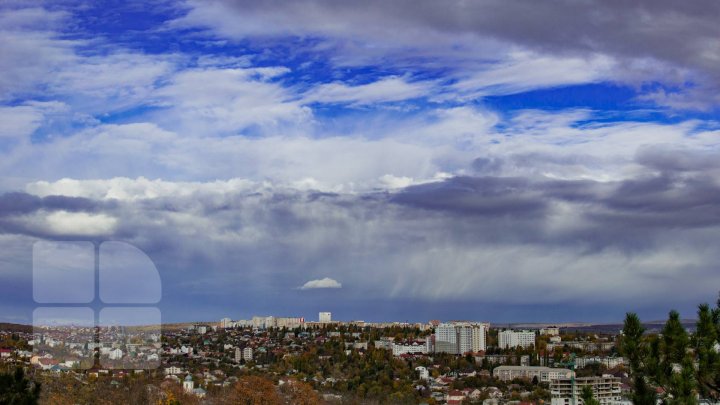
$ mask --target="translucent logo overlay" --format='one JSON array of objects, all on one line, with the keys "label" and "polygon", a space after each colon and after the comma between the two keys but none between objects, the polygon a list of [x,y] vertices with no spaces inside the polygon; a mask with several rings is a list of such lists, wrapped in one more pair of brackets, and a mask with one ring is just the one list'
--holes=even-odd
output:
[{"label": "translucent logo overlay", "polygon": [[154,369],[160,366],[161,346],[161,315],[157,306],[161,298],[161,281],[155,265],[145,253],[132,245],[122,242],[43,242],[35,242],[33,249],[33,298],[38,305],[33,314],[33,362],[44,369],[60,370],[75,369]]}]

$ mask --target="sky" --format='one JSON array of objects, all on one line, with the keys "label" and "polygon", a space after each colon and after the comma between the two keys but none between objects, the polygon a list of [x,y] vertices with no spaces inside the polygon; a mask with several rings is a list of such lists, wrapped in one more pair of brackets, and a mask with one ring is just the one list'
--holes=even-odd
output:
[{"label": "sky", "polygon": [[[720,285],[720,36],[720,3],[713,1],[488,0],[298,1],[188,0],[182,1],[4,1],[0,3],[0,321],[29,323],[38,304],[33,298],[33,245],[42,241],[124,242],[136,247],[155,265],[163,291],[158,306],[165,322],[250,318],[254,315],[301,316],[314,321],[321,310],[340,320],[409,321],[467,319],[497,322],[618,322],[631,310],[648,320],[664,318],[671,308],[692,319],[698,303],[715,301]],[[127,269],[128,290],[143,283]],[[78,286],[60,278],[57,289],[71,291]]]}]

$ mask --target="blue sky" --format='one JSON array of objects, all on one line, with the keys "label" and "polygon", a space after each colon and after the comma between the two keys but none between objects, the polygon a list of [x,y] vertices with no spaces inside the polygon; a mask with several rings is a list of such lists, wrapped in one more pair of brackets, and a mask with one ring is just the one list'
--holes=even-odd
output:
[{"label": "blue sky", "polygon": [[315,317],[318,311],[330,310],[342,319],[390,320],[471,319],[494,321],[616,321],[632,309],[646,318],[662,318],[672,307],[691,318],[697,303],[715,300],[720,279],[715,241],[720,234],[719,131],[720,57],[717,3],[634,2],[630,4],[552,1],[372,1],[360,4],[316,0],[294,2],[190,1],[3,2],[0,13],[0,320],[29,322],[32,311],[32,245],[39,240],[125,241],[138,247],[153,260],[162,279],[162,315],[169,321],[248,317],[257,314]]}]

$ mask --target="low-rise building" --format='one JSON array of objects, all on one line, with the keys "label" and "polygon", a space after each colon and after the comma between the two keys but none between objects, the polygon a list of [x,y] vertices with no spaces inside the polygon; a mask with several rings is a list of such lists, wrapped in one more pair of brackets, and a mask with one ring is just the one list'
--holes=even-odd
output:
[{"label": "low-rise building", "polygon": [[181,368],[176,366],[172,366],[165,368],[164,373],[167,375],[174,375],[183,374],[184,372],[185,371]]},{"label": "low-rise building", "polygon": [[612,350],[615,346],[615,342],[602,342],[580,341],[564,341],[566,342],[554,343],[547,343],[547,351],[553,351],[557,347],[566,347],[572,349],[578,349],[586,352],[601,351],[606,352]]},{"label": "low-rise building", "polygon": [[117,360],[122,359],[123,355],[123,351],[121,349],[117,348],[112,350],[108,353],[109,360]]},{"label": "low-rise building", "polygon": [[405,354],[427,354],[427,347],[425,342],[416,342],[418,341],[410,343],[394,343],[392,346],[392,351],[394,356],[399,356]]},{"label": "low-rise building", "polygon": [[510,381],[517,378],[531,380],[537,377],[538,382],[549,382],[564,378],[570,379],[574,374],[574,372],[568,369],[536,366],[508,366],[504,365],[496,367],[493,371],[493,376],[503,381]]},{"label": "low-rise building", "polygon": [[542,328],[538,331],[541,336],[559,336],[560,332],[560,331],[559,327],[553,326],[548,326],[550,327]]},{"label": "low-rise building", "polygon": [[585,356],[583,357],[579,357],[575,359],[576,367],[579,368],[583,368],[593,364],[599,364],[607,368],[614,368],[620,366],[624,364],[624,357],[612,357],[590,356]]},{"label": "low-rise building", "polygon": [[375,348],[379,349],[392,350],[393,346],[393,341],[390,339],[383,338],[385,339],[375,340],[374,343]]}]

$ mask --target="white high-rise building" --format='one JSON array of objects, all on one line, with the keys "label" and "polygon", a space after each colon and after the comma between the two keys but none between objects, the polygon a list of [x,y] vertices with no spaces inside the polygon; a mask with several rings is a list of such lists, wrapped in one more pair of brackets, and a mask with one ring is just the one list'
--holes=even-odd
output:
[{"label": "white high-rise building", "polygon": [[233,323],[231,318],[224,318],[220,320],[220,327],[224,329],[232,327],[232,323]]},{"label": "white high-rise building", "polygon": [[520,347],[527,348],[535,345],[535,332],[525,330],[521,331],[505,330],[498,333],[498,347],[504,349]]},{"label": "white high-rise building", "polygon": [[328,323],[332,322],[332,319],[331,312],[320,312],[319,315],[319,322],[322,323]]},{"label": "white high-rise building", "polygon": [[293,329],[291,328],[301,327],[305,321],[303,317],[279,317],[275,319],[275,326],[279,328],[288,328]]},{"label": "white high-rise building", "polygon": [[252,319],[252,325],[254,328],[263,329],[271,328],[276,326],[275,317],[271,316],[254,316]]},{"label": "white high-rise building", "polygon": [[486,337],[489,324],[485,323],[452,322],[450,323],[440,323],[436,329],[435,338],[435,351],[456,354],[462,354],[470,352],[478,352],[486,350]]}]

